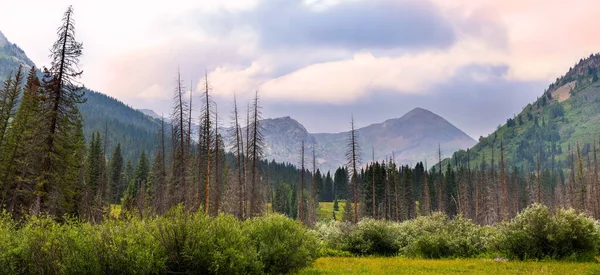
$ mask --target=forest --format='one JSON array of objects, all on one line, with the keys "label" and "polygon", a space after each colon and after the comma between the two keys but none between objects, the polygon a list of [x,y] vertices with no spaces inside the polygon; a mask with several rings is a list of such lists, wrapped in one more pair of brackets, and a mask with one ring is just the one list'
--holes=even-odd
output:
[{"label": "forest", "polygon": [[[281,164],[265,159],[261,125],[261,102],[258,90],[244,111],[233,94],[233,110],[227,115],[218,112],[208,74],[204,76],[202,101],[193,103],[179,71],[176,75],[170,116],[158,122],[157,132],[146,138],[156,149],[133,156],[123,155],[124,146],[136,146],[134,142],[110,134],[107,126],[111,121],[85,121],[79,107],[85,104],[79,59],[83,52],[83,44],[76,39],[74,12],[70,6],[65,13],[51,49],[50,66],[42,68],[42,77],[34,66],[21,66],[4,80],[0,94],[0,274],[162,274],[166,273],[205,274],[276,274],[292,272],[308,272],[316,258],[368,256],[402,256],[420,258],[483,258],[588,261],[595,261],[600,251],[600,192],[596,141],[561,149],[553,142],[558,132],[552,126],[553,121],[531,117],[532,136],[539,136],[543,146],[518,145],[521,156],[508,155],[502,136],[485,138],[491,149],[490,153],[462,151],[445,160],[437,147],[438,162],[429,167],[422,162],[409,166],[396,159],[361,161],[367,154],[357,144],[353,117],[347,143],[348,164],[333,171],[322,172],[315,161],[319,153],[302,142],[300,159]],[[519,116],[504,127],[518,127],[526,122]],[[84,133],[84,123],[93,123],[98,129],[92,133]],[[324,202],[332,202],[335,207],[322,215]],[[220,126],[221,116],[230,116],[231,125]],[[551,113],[561,118],[560,107],[552,107]],[[200,111],[200,117],[192,117],[193,111]],[[554,162],[565,151],[566,158]],[[115,144],[111,153],[108,143]]]}]

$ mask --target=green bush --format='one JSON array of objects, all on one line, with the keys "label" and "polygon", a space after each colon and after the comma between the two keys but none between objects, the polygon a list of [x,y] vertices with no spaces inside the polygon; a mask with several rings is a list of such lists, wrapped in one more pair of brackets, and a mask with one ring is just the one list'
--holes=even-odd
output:
[{"label": "green bush", "polygon": [[398,254],[399,248],[395,242],[394,235],[390,226],[391,222],[380,221],[371,219],[362,219],[356,226],[347,237],[347,241],[343,242],[345,250],[357,255],[375,255],[392,256]]},{"label": "green bush", "polygon": [[430,216],[420,217],[414,220],[404,222],[399,229],[403,232],[397,240],[400,244],[403,254],[410,256],[416,256],[426,258],[461,258],[473,257],[487,252],[494,237],[495,230],[479,226],[466,219],[460,215],[450,219],[445,215],[440,213],[435,213]]},{"label": "green bush", "polygon": [[365,219],[355,225],[339,222],[321,222],[316,225],[315,230],[322,241],[322,245],[333,251],[345,251],[357,255],[381,255],[386,256],[401,255],[428,258],[442,258],[473,257],[487,252],[490,247],[495,235],[495,230],[487,227],[481,227],[460,216],[450,219],[443,213],[433,213],[432,215],[419,217],[415,219],[399,223]]},{"label": "green bush", "polygon": [[92,226],[88,224],[84,224],[84,228],[89,226],[89,231],[93,236],[95,248],[103,269],[102,273],[107,274],[154,274],[164,272],[167,259],[165,250],[159,241],[155,238],[157,229],[157,221],[154,219],[145,219],[134,218],[126,220],[109,220],[100,225]]},{"label": "green bush", "polygon": [[274,274],[291,273],[307,266],[318,256],[318,243],[317,236],[304,228],[300,222],[292,220],[281,215],[271,215],[257,218],[246,221],[247,231],[262,263],[264,268],[264,272],[268,274]]},{"label": "green bush", "polygon": [[252,248],[252,244],[248,235],[244,232],[243,223],[239,222],[236,218],[230,215],[221,215],[214,218],[208,218],[204,217],[194,219],[190,224],[190,234],[185,243],[183,254],[188,272],[192,274],[253,274],[260,273],[262,269],[262,264],[259,260],[257,250]]},{"label": "green bush", "polygon": [[549,209],[545,206],[537,204],[526,209],[510,222],[500,226],[500,232],[498,240],[498,247],[507,257],[519,259],[553,259],[585,261],[594,259],[600,247],[600,236],[593,220],[577,213],[573,210],[558,210],[553,217]]},{"label": "green bush", "polygon": [[16,230],[16,224],[6,212],[2,211],[0,214],[0,268],[0,274],[14,274],[25,273],[21,266],[24,266],[24,259],[20,258],[19,245],[19,231]]},{"label": "green bush", "polygon": [[193,214],[179,206],[162,217],[141,219],[133,216],[123,220],[108,219],[100,224],[92,224],[66,219],[62,224],[46,217],[29,217],[18,223],[4,213],[0,213],[0,274],[159,274],[172,273],[195,274],[278,274],[296,271],[310,264],[319,253],[317,236],[297,222],[282,216],[261,217],[243,222],[230,215],[208,217],[200,212]]}]

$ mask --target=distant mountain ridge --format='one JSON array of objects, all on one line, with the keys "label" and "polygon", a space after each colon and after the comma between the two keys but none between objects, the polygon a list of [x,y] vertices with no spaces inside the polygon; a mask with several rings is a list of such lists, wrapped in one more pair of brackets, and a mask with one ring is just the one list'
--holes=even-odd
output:
[{"label": "distant mountain ridge", "polygon": [[[420,161],[426,161],[434,164],[437,160],[437,151],[439,143],[443,152],[449,154],[458,150],[469,148],[477,142],[472,138],[440,116],[421,108],[415,108],[401,117],[356,129],[359,144],[361,148],[363,164],[371,161],[373,148],[376,160],[388,159],[393,156],[398,163],[413,164]],[[304,139],[307,147],[305,163],[311,163],[312,151],[314,146],[318,165],[321,170],[333,170],[346,163],[346,146],[349,132],[333,133],[309,133],[303,125],[289,117],[266,119],[261,121],[265,146],[265,157],[280,162],[299,164],[301,143]]]}]

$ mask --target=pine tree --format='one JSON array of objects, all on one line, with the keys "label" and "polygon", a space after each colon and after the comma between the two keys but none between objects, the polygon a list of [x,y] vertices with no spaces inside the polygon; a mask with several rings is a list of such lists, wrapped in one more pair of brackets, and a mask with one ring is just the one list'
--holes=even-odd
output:
[{"label": "pine tree", "polygon": [[304,223],[306,222],[304,214],[304,179],[305,171],[304,165],[305,157],[304,155],[305,151],[305,144],[303,139],[301,142],[300,156],[301,154],[300,165],[301,169],[300,170],[300,178],[299,191],[300,197],[298,201],[297,200],[298,206],[298,220],[299,220]]},{"label": "pine tree", "polygon": [[111,155],[110,165],[109,180],[108,192],[109,196],[109,202],[113,204],[119,203],[120,194],[118,193],[120,185],[122,187],[123,175],[123,171],[124,167],[123,158],[121,151],[121,145],[119,142]]},{"label": "pine tree", "polygon": [[22,84],[23,78],[22,65],[19,65],[17,72],[14,79],[9,84],[6,90],[3,91],[4,94],[2,96],[4,100],[0,106],[2,106],[0,116],[0,148],[5,147],[5,138],[7,130],[9,126],[10,121],[14,118],[19,98],[21,95]]},{"label": "pine tree", "polygon": [[98,200],[97,194],[102,180],[102,172],[101,172],[104,160],[102,150],[100,132],[96,132],[92,134],[87,154],[86,173],[86,179],[83,187],[82,202],[84,216],[91,221],[98,221],[101,217],[99,209],[95,207]]},{"label": "pine tree", "polygon": [[133,211],[135,208],[141,211],[145,210],[143,208],[146,202],[146,198],[145,194],[139,192],[142,189],[146,190],[145,186],[148,178],[149,166],[147,158],[145,152],[142,152],[139,160],[132,177],[129,181],[126,191],[124,193],[122,200],[122,209],[125,211]]},{"label": "pine tree", "polygon": [[509,218],[509,213],[508,188],[506,176],[505,171],[504,154],[503,143],[501,138],[500,142],[501,158],[500,178],[501,188],[502,195],[501,193],[501,207],[502,219],[504,220],[508,220]]},{"label": "pine tree", "polygon": [[583,161],[580,150],[579,143],[577,143],[577,162],[576,185],[578,189],[577,204],[578,202],[577,209],[580,211],[584,213],[586,212],[586,192],[587,192],[585,184],[584,175]]},{"label": "pine tree", "polygon": [[173,99],[174,104],[171,116],[171,124],[173,128],[173,134],[172,169],[172,176],[171,180],[172,184],[172,190],[174,197],[173,203],[186,203],[186,197],[188,193],[187,176],[187,159],[188,161],[187,138],[188,135],[186,122],[188,118],[189,107],[189,103],[183,98],[185,89],[183,83],[180,72],[178,70]]},{"label": "pine tree", "polygon": [[57,31],[58,38],[51,50],[51,67],[44,70],[44,79],[43,83],[45,98],[43,114],[44,119],[42,136],[45,141],[45,146],[41,152],[43,156],[40,175],[35,194],[36,198],[32,211],[35,216],[45,211],[54,216],[61,216],[69,206],[61,204],[72,190],[70,185],[64,177],[70,170],[74,170],[73,164],[65,161],[73,152],[67,149],[73,147],[68,144],[72,130],[79,119],[79,113],[77,104],[84,103],[82,88],[75,83],[82,73],[79,69],[78,64],[83,48],[82,44],[76,41],[72,6],[69,7],[63,16],[63,24]]},{"label": "pine tree", "polygon": [[38,152],[41,148],[42,143],[38,135],[40,127],[39,120],[36,118],[40,112],[41,98],[41,85],[37,76],[35,68],[32,67],[27,78],[21,103],[16,113],[14,120],[11,125],[7,130],[6,139],[6,144],[2,149],[2,165],[3,169],[0,187],[0,205],[6,205],[9,212],[18,215],[31,207],[33,194],[35,186],[35,171],[39,171],[39,165],[40,161]]},{"label": "pine tree", "polygon": [[250,212],[251,216],[255,216],[261,213],[263,204],[261,202],[261,191],[258,180],[259,180],[259,162],[262,158],[263,154],[263,142],[262,129],[260,123],[261,115],[258,91],[256,91],[252,106],[252,116],[250,146],[251,146],[249,158],[251,162],[251,177]]},{"label": "pine tree", "polygon": [[235,155],[235,165],[237,172],[237,178],[238,211],[237,215],[239,219],[244,219],[244,204],[245,206],[244,198],[244,194],[245,184],[243,174],[243,162],[244,154],[243,145],[242,130],[239,122],[239,118],[236,95],[234,93],[234,105],[232,117],[232,126],[229,134],[232,138],[231,142],[232,144],[232,151]]},{"label": "pine tree", "polygon": [[211,108],[212,102],[210,96],[210,89],[208,77],[207,73],[205,73],[205,89],[203,97],[205,98],[204,104],[202,112],[202,127],[204,142],[204,146],[203,151],[206,152],[204,160],[204,164],[206,168],[204,188],[205,194],[205,201],[204,205],[206,214],[209,215],[210,193],[210,188],[211,160],[211,147],[212,141],[211,130],[212,126],[211,119]]}]

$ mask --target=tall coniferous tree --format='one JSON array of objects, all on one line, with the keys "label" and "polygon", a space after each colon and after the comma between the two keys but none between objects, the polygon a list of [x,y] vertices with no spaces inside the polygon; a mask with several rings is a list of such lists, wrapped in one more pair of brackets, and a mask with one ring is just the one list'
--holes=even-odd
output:
[{"label": "tall coniferous tree", "polygon": [[251,189],[250,202],[251,214],[254,216],[262,212],[261,208],[263,204],[260,202],[261,196],[261,191],[258,180],[259,180],[259,163],[263,155],[263,141],[262,128],[260,124],[261,114],[259,102],[259,96],[258,91],[256,91],[252,106],[251,143],[250,155],[249,157],[251,161]]},{"label": "tall coniferous tree", "polygon": [[[69,206],[60,205],[59,201],[66,197],[67,193],[73,188],[73,184],[65,180],[63,176],[68,174],[69,170],[74,169],[75,164],[65,161],[72,152],[73,148],[68,143],[74,127],[80,119],[77,104],[84,103],[82,87],[78,86],[77,80],[82,73],[78,66],[83,47],[81,43],[75,40],[75,22],[73,16],[73,9],[71,5],[64,14],[62,23],[57,32],[58,38],[52,47],[50,56],[52,60],[50,67],[44,70],[44,91],[46,99],[44,105],[44,130],[43,137],[45,141],[45,147],[42,152],[43,157],[40,178],[36,190],[36,200],[32,210],[33,215],[37,215],[44,211],[55,216],[61,216]],[[60,182],[62,187],[58,186]]]},{"label": "tall coniferous tree", "polygon": [[509,218],[509,209],[508,190],[508,186],[505,172],[504,151],[502,138],[500,141],[501,167],[500,173],[501,195],[501,206],[502,220],[508,220]]},{"label": "tall coniferous tree", "polygon": [[232,126],[229,134],[232,138],[232,150],[235,155],[235,163],[237,175],[237,181],[238,185],[237,189],[238,201],[238,218],[243,219],[244,217],[244,188],[243,165],[244,167],[243,160],[244,156],[243,154],[244,150],[242,134],[242,130],[239,121],[239,115],[238,111],[236,95],[234,93],[234,105],[232,117]]},{"label": "tall coniferous tree", "polygon": [[117,143],[115,149],[111,155],[110,165],[108,193],[109,193],[109,203],[115,204],[119,202],[120,194],[118,193],[119,187],[123,185],[123,167],[124,169],[123,157],[121,151],[121,144]]},{"label": "tall coniferous tree", "polygon": [[41,85],[34,67],[32,67],[28,75],[21,101],[13,122],[7,133],[7,143],[2,150],[4,171],[1,179],[3,188],[0,188],[0,205],[7,205],[9,212],[16,214],[20,213],[31,206],[34,188],[35,172],[38,171],[40,161],[38,152],[43,144],[39,138],[40,121],[38,118],[41,108]]},{"label": "tall coniferous tree", "polygon": [[298,206],[298,219],[303,222],[307,222],[305,221],[304,212],[304,204],[305,206],[304,199],[304,179],[305,171],[304,167],[305,155],[304,157],[305,149],[305,144],[303,139],[301,142],[300,156],[301,154],[300,165],[301,169],[300,170],[300,181],[298,194],[299,192],[300,196],[300,197],[298,201],[297,200]]},{"label": "tall coniferous tree", "polygon": [[19,99],[21,95],[22,84],[23,80],[23,76],[22,65],[19,65],[18,69],[13,80],[11,81],[7,88],[5,92],[2,96],[5,101],[1,103],[0,124],[0,148],[5,147],[5,138],[9,124],[12,120],[14,118]]},{"label": "tall coniferous tree", "polygon": [[577,142],[577,162],[576,185],[578,192],[577,197],[578,201],[577,202],[578,204],[577,209],[585,214],[586,210],[586,187],[584,177],[583,158],[582,160],[581,151],[578,143]]},{"label": "tall coniferous tree", "polygon": [[210,96],[210,87],[207,73],[205,73],[204,83],[205,88],[203,96],[204,98],[203,107],[201,116],[203,137],[204,139],[204,153],[205,176],[204,188],[205,194],[204,193],[205,198],[204,202],[205,212],[208,216],[209,212],[210,199],[211,163],[211,146],[212,142],[211,131],[212,126],[211,117],[211,108],[212,102]]},{"label": "tall coniferous tree", "polygon": [[218,215],[220,207],[221,201],[220,203],[221,189],[221,165],[219,156],[221,148],[220,147],[220,136],[218,130],[218,111],[216,103],[215,104],[215,149],[214,157],[215,161],[214,163],[215,171],[215,193],[214,195],[215,207],[214,211],[215,215]]},{"label": "tall coniferous tree", "polygon": [[160,214],[166,212],[168,195],[166,195],[168,192],[167,188],[165,150],[165,131],[164,118],[161,118],[161,125],[158,133],[159,137],[159,142],[150,171],[148,180],[149,202],[154,210],[155,211]]},{"label": "tall coniferous tree", "polygon": [[172,183],[174,199],[174,203],[186,203],[186,199],[188,194],[187,175],[187,164],[188,158],[186,145],[187,145],[188,128],[186,124],[188,118],[189,104],[184,98],[184,87],[180,72],[178,71],[175,85],[173,101],[174,102],[173,109],[171,116],[171,122],[173,130],[173,141],[172,139],[173,149],[172,153],[173,157],[172,170]]},{"label": "tall coniferous tree", "polygon": [[351,118],[351,130],[349,134],[346,157],[347,157],[348,165],[351,170],[350,174],[353,190],[353,205],[354,211],[352,218],[353,223],[357,223],[358,221],[358,172],[357,168],[359,164],[360,160],[360,149],[358,144],[353,115]]},{"label": "tall coniferous tree", "polygon": [[439,143],[438,145],[438,159],[439,169],[437,194],[438,198],[438,211],[445,212],[446,210],[445,202],[446,198],[446,189],[444,184],[444,180],[442,170],[441,146]]}]

